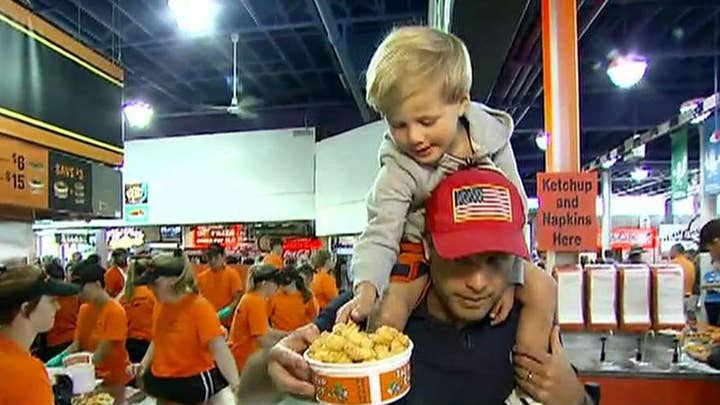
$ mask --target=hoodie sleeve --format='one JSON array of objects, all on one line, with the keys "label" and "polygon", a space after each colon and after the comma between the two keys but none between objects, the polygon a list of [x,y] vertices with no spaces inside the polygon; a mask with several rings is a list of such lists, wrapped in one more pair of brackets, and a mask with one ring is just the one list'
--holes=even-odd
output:
[{"label": "hoodie sleeve", "polygon": [[354,248],[351,269],[354,276],[354,286],[367,281],[372,283],[381,296],[389,282],[392,266],[396,263],[407,215],[416,187],[416,183],[412,176],[391,159],[387,159],[379,171],[367,201],[368,219],[367,225]]}]

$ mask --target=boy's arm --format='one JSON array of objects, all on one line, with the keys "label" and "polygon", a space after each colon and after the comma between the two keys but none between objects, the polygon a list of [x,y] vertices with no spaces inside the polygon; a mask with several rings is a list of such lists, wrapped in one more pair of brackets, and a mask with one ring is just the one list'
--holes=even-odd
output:
[{"label": "boy's arm", "polygon": [[553,326],[556,309],[557,294],[555,281],[551,276],[530,262],[524,261],[525,282],[523,286],[516,289],[517,298],[523,305],[520,316],[517,334],[518,340],[518,347],[548,351],[548,340]]},{"label": "boy's arm", "polygon": [[367,225],[354,248],[354,252],[351,266],[354,277],[354,288],[364,282],[369,282],[375,289],[377,294],[381,295],[387,286],[390,278],[390,272],[397,259],[399,247],[412,197],[416,187],[416,183],[409,173],[402,169],[394,161],[387,161],[380,169],[367,201],[368,219]]}]

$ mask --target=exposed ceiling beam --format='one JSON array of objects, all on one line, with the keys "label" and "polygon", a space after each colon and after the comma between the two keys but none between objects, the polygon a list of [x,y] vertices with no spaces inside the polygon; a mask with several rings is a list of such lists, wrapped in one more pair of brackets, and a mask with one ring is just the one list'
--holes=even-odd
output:
[{"label": "exposed ceiling beam", "polygon": [[[293,74],[297,75],[310,74],[318,74],[329,73],[335,71],[331,68],[320,68],[314,69],[285,69],[277,71],[273,71],[250,73],[243,77],[247,78],[250,76],[256,79],[266,77],[286,75]],[[228,75],[211,75],[209,76],[199,77],[183,80],[182,83],[197,83],[217,81],[225,81],[227,76]],[[169,81],[157,81],[158,84],[165,85],[174,85],[182,82],[171,80]],[[139,85],[134,84],[125,86],[126,89],[134,89],[140,87]]]},{"label": "exposed ceiling beam", "polygon": [[373,118],[373,114],[366,103],[363,92],[360,87],[359,76],[353,65],[346,48],[345,43],[338,30],[338,24],[328,3],[326,0],[313,0],[314,7],[321,22],[327,36],[327,40],[330,44],[337,61],[340,66],[341,71],[344,78],[344,82],[348,87],[361,115],[364,122],[368,122]]}]

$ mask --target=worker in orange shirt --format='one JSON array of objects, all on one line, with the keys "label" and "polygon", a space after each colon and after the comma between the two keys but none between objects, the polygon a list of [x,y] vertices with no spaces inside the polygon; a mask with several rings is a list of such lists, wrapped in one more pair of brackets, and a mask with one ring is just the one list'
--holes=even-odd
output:
[{"label": "worker in orange shirt", "polygon": [[256,351],[262,347],[268,347],[275,343],[269,323],[268,306],[267,299],[277,291],[279,271],[273,266],[262,264],[250,268],[246,290],[234,314],[229,336],[229,345],[235,359],[238,370],[242,370],[248,358]]},{"label": "worker in orange shirt", "polygon": [[54,400],[51,382],[44,364],[30,354],[30,348],[38,333],[46,332],[52,328],[58,306],[54,297],[77,295],[78,287],[46,277],[40,268],[32,266],[4,267],[0,264],[0,375],[2,379],[0,391],[0,404],[27,404],[52,405]]},{"label": "worker in orange shirt", "polygon": [[158,405],[193,404],[211,404],[219,392],[229,386],[235,391],[239,384],[239,376],[233,357],[223,336],[222,327],[211,303],[198,293],[188,261],[182,251],[176,250],[173,254],[163,253],[153,256],[142,276],[134,280],[135,285],[148,285],[157,299],[153,317],[152,342],[140,364],[134,364],[130,373],[141,381],[146,392],[158,400]]},{"label": "worker in orange shirt", "polygon": [[319,250],[314,252],[311,259],[311,263],[315,269],[315,274],[312,281],[311,288],[321,310],[325,309],[329,304],[333,300],[338,296],[339,292],[337,286],[336,280],[332,273],[332,269],[334,265],[334,260],[332,254],[326,250]]},{"label": "worker in orange shirt", "polygon": [[690,298],[693,294],[696,278],[695,263],[687,257],[684,246],[678,243],[672,246],[670,250],[670,256],[671,262],[679,265],[683,268],[684,282],[684,290],[685,298]]},{"label": "worker in orange shirt", "polygon": [[270,323],[273,328],[282,331],[292,331],[313,321],[318,314],[318,305],[312,293],[305,284],[299,272],[294,269],[285,269],[278,279],[279,288],[277,292],[270,297],[268,301]]},{"label": "worker in orange shirt", "polygon": [[116,405],[124,404],[125,398],[125,386],[131,379],[127,372],[127,368],[130,364],[126,347],[127,331],[127,317],[122,305],[110,296],[104,284],[106,271],[99,264],[83,263],[76,270],[77,282],[81,287],[80,298],[83,303],[80,308],[74,340],[68,349],[68,353],[73,353],[81,351],[93,353],[93,360],[98,378],[104,379],[103,388],[114,397]]},{"label": "worker in orange shirt", "polygon": [[[42,357],[44,361],[46,361],[61,353],[73,342],[80,305],[79,299],[77,294],[54,298],[59,306],[59,310],[56,312],[53,326],[51,330],[47,332],[46,339],[47,346]],[[54,261],[45,266],[45,273],[54,280],[61,282],[67,282],[65,272],[61,266]]]},{"label": "worker in orange shirt", "polygon": [[107,270],[105,274],[105,289],[112,298],[119,298],[124,288],[127,276],[128,262],[128,253],[126,249],[118,248],[113,251],[111,255],[111,265]]},{"label": "worker in orange shirt", "polygon": [[223,248],[216,244],[211,245],[206,254],[210,268],[197,277],[198,287],[200,292],[215,308],[223,324],[230,327],[232,320],[232,315],[242,296],[243,288],[239,274],[235,271],[226,267]]},{"label": "worker in orange shirt", "polygon": [[284,268],[283,249],[282,240],[278,238],[273,238],[270,243],[271,250],[263,259],[263,264],[271,265],[275,267],[276,269],[281,270]]},{"label": "worker in orange shirt", "polygon": [[152,292],[147,286],[141,285],[135,285],[134,281],[142,276],[146,270],[150,261],[150,257],[138,257],[131,260],[131,262],[128,273],[128,278],[120,302],[125,310],[127,318],[127,329],[128,327],[126,346],[131,363],[139,363],[144,356],[150,344],[152,333],[152,318],[156,300]]}]

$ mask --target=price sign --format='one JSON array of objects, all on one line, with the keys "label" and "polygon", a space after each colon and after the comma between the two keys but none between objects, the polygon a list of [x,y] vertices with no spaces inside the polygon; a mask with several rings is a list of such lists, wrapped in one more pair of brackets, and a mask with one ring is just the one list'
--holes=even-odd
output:
[{"label": "price sign", "polygon": [[0,135],[0,204],[5,204],[40,209],[46,209],[48,204],[48,150],[20,141]]}]

